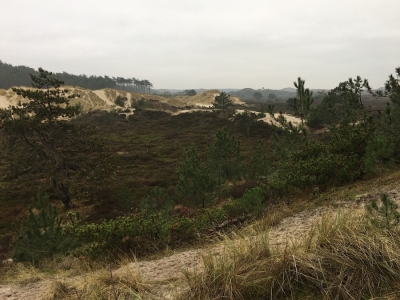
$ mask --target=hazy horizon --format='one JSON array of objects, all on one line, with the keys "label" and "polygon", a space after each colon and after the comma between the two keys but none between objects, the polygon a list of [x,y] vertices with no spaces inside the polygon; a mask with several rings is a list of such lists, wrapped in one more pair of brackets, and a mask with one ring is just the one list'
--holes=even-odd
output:
[{"label": "hazy horizon", "polygon": [[280,89],[293,86],[293,82],[300,76],[306,83],[306,87],[316,89],[332,89],[339,83],[357,75],[369,79],[372,88],[382,87],[390,74],[400,65],[400,31],[397,26],[400,15],[400,2],[392,0],[370,1],[324,1],[310,0],[304,1],[252,0],[236,3],[224,0],[210,1],[157,0],[117,1],[82,1],[72,0],[49,1],[41,0],[31,1],[15,0],[2,2],[0,59],[8,64],[29,66],[35,69],[42,67],[48,71],[103,76],[134,77],[151,81],[156,89],[186,89],[203,88],[208,89],[228,87],[233,89],[250,88]]}]

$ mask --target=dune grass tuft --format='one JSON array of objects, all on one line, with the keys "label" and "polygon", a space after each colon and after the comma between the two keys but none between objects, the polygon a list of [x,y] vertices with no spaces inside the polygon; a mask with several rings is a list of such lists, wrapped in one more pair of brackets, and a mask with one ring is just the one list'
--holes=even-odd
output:
[{"label": "dune grass tuft", "polygon": [[400,297],[400,254],[398,250],[400,245],[400,230],[385,231],[370,227],[365,218],[340,214],[335,216],[329,215],[322,216],[321,220],[301,243],[287,244],[286,248],[275,251],[270,249],[265,231],[253,233],[253,237],[242,238],[228,241],[222,255],[216,256],[212,253],[203,254],[204,269],[192,273],[186,272],[185,274],[189,289],[180,295],[180,299],[368,299],[376,297],[383,297],[387,299],[395,299]]}]

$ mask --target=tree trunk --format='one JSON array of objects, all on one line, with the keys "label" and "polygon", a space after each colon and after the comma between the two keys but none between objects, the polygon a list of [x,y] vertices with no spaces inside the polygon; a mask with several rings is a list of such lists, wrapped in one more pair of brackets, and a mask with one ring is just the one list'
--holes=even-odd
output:
[{"label": "tree trunk", "polygon": [[60,184],[55,178],[52,179],[53,187],[57,195],[61,200],[66,208],[68,209],[73,208],[75,207],[70,198],[69,191],[68,187],[64,186],[65,185],[61,182]]}]

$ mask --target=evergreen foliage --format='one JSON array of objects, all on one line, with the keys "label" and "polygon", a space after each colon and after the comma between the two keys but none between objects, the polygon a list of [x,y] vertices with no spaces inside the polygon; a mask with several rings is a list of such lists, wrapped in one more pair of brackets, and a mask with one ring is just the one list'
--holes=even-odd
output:
[{"label": "evergreen foliage", "polygon": [[193,96],[197,95],[197,92],[193,89],[189,90],[184,90],[183,93],[184,95],[189,96]]},{"label": "evergreen foliage", "polygon": [[[36,208],[30,207],[29,210],[28,217],[23,226],[23,232],[15,246],[16,250],[14,256],[17,260],[24,261],[31,261],[36,262],[43,258],[48,258],[59,253],[66,253],[72,249],[77,245],[74,236],[70,235],[64,234],[62,225],[63,219],[59,217],[56,207],[49,204],[49,197],[40,190],[38,190]],[[79,215],[71,218],[72,222],[79,220]]]},{"label": "evergreen foliage", "polygon": [[208,163],[210,167],[210,170],[214,170],[222,182],[226,180],[233,180],[238,179],[243,176],[243,160],[241,152],[240,142],[235,140],[235,137],[233,136],[231,131],[224,127],[216,132],[214,143],[208,147]]},{"label": "evergreen foliage", "polygon": [[252,154],[250,162],[247,167],[246,177],[251,180],[258,179],[265,179],[270,172],[270,167],[269,160],[266,153],[265,148],[265,146],[263,140],[259,140],[258,145],[255,149],[253,154]]},{"label": "evergreen foliage", "polygon": [[[15,92],[26,100],[6,109],[0,109],[0,125],[6,135],[5,151],[17,158],[10,161],[8,179],[12,180],[23,177],[46,178],[52,183],[55,192],[67,208],[73,207],[70,195],[71,186],[77,194],[88,192],[89,183],[102,178],[102,171],[109,171],[103,144],[94,138],[95,131],[94,127],[78,127],[67,121],[81,113],[79,105],[70,106],[70,99],[77,97],[78,95],[69,95],[69,91],[61,88],[62,82],[55,78],[52,73],[39,68],[39,76],[31,75],[33,89],[13,88]],[[102,157],[103,165],[99,165],[96,159]]]},{"label": "evergreen foliage", "polygon": [[385,163],[387,166],[389,162],[396,161],[393,157],[396,151],[396,146],[395,142],[386,135],[381,133],[377,132],[375,134],[367,143],[363,159],[365,170],[368,172],[374,172],[378,167],[382,167]]},{"label": "evergreen foliage", "polygon": [[289,105],[294,111],[296,116],[299,116],[301,120],[301,124],[303,127],[304,121],[310,111],[311,107],[311,105],[313,102],[313,92],[311,91],[307,88],[305,88],[305,80],[303,80],[299,77],[297,82],[294,82],[294,86],[296,87],[297,91],[297,97],[295,98],[291,98],[292,101],[289,101]]},{"label": "evergreen foliage", "polygon": [[245,110],[241,113],[239,113],[235,115],[235,120],[238,121],[238,124],[245,127],[247,136],[251,135],[250,134],[250,130],[251,126],[255,124],[258,120],[266,116],[265,115],[263,112],[258,113],[249,111],[247,110]]},{"label": "evergreen foliage", "polygon": [[127,97],[123,97],[119,95],[118,95],[115,101],[115,104],[121,107],[124,107],[127,100]]},{"label": "evergreen foliage", "polygon": [[154,187],[150,192],[148,196],[142,199],[139,206],[140,211],[144,212],[148,215],[152,215],[159,214],[165,217],[172,211],[174,204],[170,197],[163,188],[158,187]]},{"label": "evergreen foliage", "polygon": [[[73,86],[80,86],[78,87],[94,90],[108,88],[139,92],[146,93],[150,93],[153,86],[153,84],[147,80],[141,80],[134,78],[130,78],[102,76],[73,75],[66,72],[54,73],[54,77],[61,81],[65,82],[66,85]],[[40,72],[36,71],[32,68],[24,66],[14,66],[5,63],[0,60],[0,89],[8,89],[14,86],[30,86],[31,80],[30,75],[39,76]]]},{"label": "evergreen foliage", "polygon": [[211,104],[213,104],[213,108],[218,109],[227,109],[228,107],[233,105],[233,103],[229,95],[224,92],[221,92],[220,95],[216,96],[215,97],[215,101]]},{"label": "evergreen foliage", "polygon": [[147,102],[145,98],[142,97],[138,100],[132,100],[131,107],[137,109],[144,109],[146,106]]},{"label": "evergreen foliage", "polygon": [[239,201],[242,205],[247,214],[253,214],[257,216],[261,215],[265,207],[263,202],[265,198],[265,193],[262,187],[256,187],[247,191]]},{"label": "evergreen foliage", "polygon": [[213,173],[204,162],[200,159],[194,146],[191,146],[184,154],[182,163],[179,167],[177,172],[178,176],[178,183],[176,187],[179,199],[189,201],[193,201],[196,203],[201,203],[202,208],[205,208],[207,202],[213,201],[218,185],[218,178],[214,177]]},{"label": "evergreen foliage", "polygon": [[394,203],[394,201],[389,198],[387,194],[381,194],[381,203],[379,206],[375,200],[374,200],[368,205],[366,207],[368,214],[369,219],[374,226],[378,228],[381,228],[389,230],[394,227],[399,223],[400,219],[400,213],[396,210],[398,209],[398,205]]}]

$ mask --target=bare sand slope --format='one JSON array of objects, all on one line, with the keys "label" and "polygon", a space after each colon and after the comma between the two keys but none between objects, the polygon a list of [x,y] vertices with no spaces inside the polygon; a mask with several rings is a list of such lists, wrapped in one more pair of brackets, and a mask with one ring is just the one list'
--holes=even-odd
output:
[{"label": "bare sand slope", "polygon": [[12,89],[4,90],[5,89],[0,89],[0,108],[7,108],[11,105],[15,105],[19,102],[18,101],[22,100],[22,97],[18,96]]},{"label": "bare sand slope", "polygon": [[[293,125],[297,126],[301,124],[301,119],[288,114],[283,114],[287,121],[292,123]],[[281,126],[268,114],[265,115],[267,116],[259,120],[261,120],[265,122],[273,124],[277,126]],[[280,115],[277,113],[273,115],[276,118]]]},{"label": "bare sand slope", "polygon": [[[70,93],[79,95],[80,97],[71,100],[71,104],[81,103],[83,112],[87,112],[91,110],[109,110],[113,107],[118,96],[125,97],[127,98],[127,105],[128,107],[133,100],[138,100],[142,98],[148,101],[156,101],[170,105],[181,109],[187,107],[196,109],[209,108],[215,100],[215,96],[220,94],[218,90],[212,90],[204,92],[195,96],[187,96],[163,97],[158,95],[144,94],[136,92],[130,92],[108,88],[94,91],[78,87],[70,86],[64,86],[63,88],[68,89]],[[0,89],[0,108],[6,108],[10,105],[16,105],[20,101],[25,101],[22,97],[17,95],[10,89],[6,90]],[[236,97],[231,97],[234,104],[246,104]]]},{"label": "bare sand slope", "polygon": [[[286,119],[287,121],[292,123],[293,125],[297,126],[301,124],[301,119],[297,117],[287,114],[282,114]],[[271,116],[270,114],[265,114],[267,115],[263,118],[259,119],[259,121],[264,121],[264,122],[278,126],[280,126]],[[244,112],[244,110],[236,110],[235,114],[240,114]],[[273,117],[278,118],[280,114],[279,113],[275,113]],[[254,113],[258,114],[260,112],[254,111],[249,111],[250,113]]]}]

